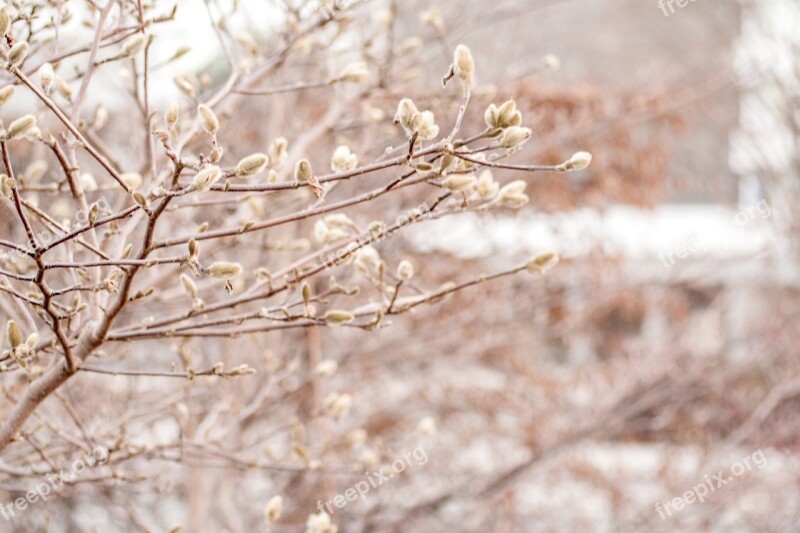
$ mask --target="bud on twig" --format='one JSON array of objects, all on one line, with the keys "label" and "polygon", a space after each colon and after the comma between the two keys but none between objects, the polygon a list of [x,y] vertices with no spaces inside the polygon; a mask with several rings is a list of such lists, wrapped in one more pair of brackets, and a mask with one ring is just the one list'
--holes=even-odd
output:
[{"label": "bud on twig", "polygon": [[474,81],[475,73],[475,64],[474,59],[469,48],[464,45],[459,45],[456,49],[454,55],[454,72],[462,81],[467,88],[471,88]]},{"label": "bud on twig", "polygon": [[203,129],[212,136],[216,134],[219,130],[220,125],[217,117],[211,108],[204,104],[200,104],[197,108],[198,112],[200,115]]},{"label": "bud on twig", "polygon": [[311,179],[313,175],[312,169],[309,160],[303,159],[298,161],[295,167],[294,174],[294,180],[299,183],[308,183]]},{"label": "bud on twig", "polygon": [[340,145],[335,151],[332,157],[331,168],[333,172],[342,172],[356,168],[358,165],[358,157],[352,153],[349,147],[345,145]]},{"label": "bud on twig", "polygon": [[557,171],[575,171],[584,169],[588,167],[592,160],[592,155],[584,151],[576,153],[568,160],[557,167]]},{"label": "bud on twig", "polygon": [[11,139],[17,139],[23,137],[29,133],[32,129],[36,127],[37,121],[35,117],[29,114],[15,120],[10,124],[7,132],[6,133],[7,137]]},{"label": "bud on twig", "polygon": [[44,63],[38,70],[38,74],[40,83],[42,87],[45,91],[49,93],[51,87],[55,79],[55,74],[52,65],[49,63]]},{"label": "bud on twig", "polygon": [[192,190],[197,191],[209,191],[213,186],[222,176],[222,171],[218,166],[212,165],[208,165],[196,174],[191,185]]},{"label": "bud on twig", "polygon": [[180,112],[180,106],[176,103],[172,103],[169,107],[165,115],[165,120],[167,124],[171,127],[175,126],[179,118]]},{"label": "bud on twig", "polygon": [[9,345],[12,349],[15,349],[21,345],[24,341],[23,335],[21,330],[17,324],[14,320],[10,320],[7,322],[6,333],[7,341]]},{"label": "bud on twig", "polygon": [[6,6],[4,3],[0,9],[0,38],[6,35],[10,29],[11,25],[11,19]]},{"label": "bud on twig", "polygon": [[276,495],[271,498],[268,503],[266,507],[266,513],[267,521],[271,523],[277,522],[280,518],[282,513],[283,505],[283,499],[281,495]]},{"label": "bud on twig", "polygon": [[28,42],[22,41],[17,43],[9,50],[8,55],[8,64],[17,67],[21,65],[24,61],[28,55],[29,47]]},{"label": "bud on twig", "polygon": [[219,261],[211,264],[206,270],[207,274],[214,278],[229,280],[239,275],[242,271],[242,265],[238,263],[225,262],[223,261]]},{"label": "bud on twig", "polygon": [[397,276],[403,281],[407,281],[413,278],[414,274],[414,268],[411,262],[407,260],[402,260],[398,266],[397,272]]},{"label": "bud on twig", "polygon": [[526,269],[529,273],[542,275],[555,266],[559,261],[559,256],[553,252],[548,252],[537,255],[526,264]]},{"label": "bud on twig", "polygon": [[135,56],[145,48],[149,37],[140,33],[131,37],[124,42],[120,56],[120,58],[126,58]]},{"label": "bud on twig", "polygon": [[240,177],[247,177],[255,175],[264,170],[269,162],[269,158],[265,154],[259,153],[254,153],[240,160],[235,169],[236,175]]},{"label": "bud on twig", "polygon": [[346,311],[340,310],[330,310],[325,313],[324,319],[328,325],[333,326],[338,326],[350,323],[354,320],[354,316],[350,313]]},{"label": "bud on twig", "polygon": [[14,93],[14,85],[9,85],[0,89],[0,109],[10,100]]}]

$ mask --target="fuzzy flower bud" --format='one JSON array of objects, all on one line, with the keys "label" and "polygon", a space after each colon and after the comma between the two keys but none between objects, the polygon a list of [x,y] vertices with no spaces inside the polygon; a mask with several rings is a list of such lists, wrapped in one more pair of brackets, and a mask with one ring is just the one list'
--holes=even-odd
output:
[{"label": "fuzzy flower bud", "polygon": [[340,145],[335,151],[332,157],[331,166],[332,171],[337,172],[342,172],[356,168],[358,164],[358,157],[352,153],[349,147],[345,145]]},{"label": "fuzzy flower bud", "polygon": [[196,174],[191,185],[192,190],[199,191],[209,191],[213,186],[222,176],[222,170],[217,166],[213,165],[209,165]]},{"label": "fuzzy flower bud", "polygon": [[475,186],[476,191],[482,200],[487,200],[497,196],[499,189],[499,183],[494,181],[492,171],[487,169],[481,173]]},{"label": "fuzzy flower bud", "polygon": [[196,299],[198,295],[198,290],[197,286],[193,280],[189,276],[185,274],[180,274],[180,280],[183,287],[186,292],[192,299]]},{"label": "fuzzy flower bud", "polygon": [[22,331],[14,320],[10,320],[7,322],[6,333],[7,341],[9,345],[14,350],[24,342]]},{"label": "fuzzy flower bud", "polygon": [[522,122],[522,117],[521,112],[517,110],[515,100],[508,100],[499,107],[493,104],[488,107],[484,115],[485,122],[490,128],[497,129],[497,128],[504,129],[513,126],[520,126]]},{"label": "fuzzy flower bud", "polygon": [[197,108],[197,110],[200,115],[203,129],[208,133],[213,136],[219,131],[220,125],[217,116],[210,107],[204,104],[200,104]]},{"label": "fuzzy flower bud", "polygon": [[324,319],[328,325],[334,326],[338,326],[349,323],[353,321],[355,317],[350,313],[346,311],[340,310],[330,310],[325,313]]},{"label": "fuzzy flower bud", "polygon": [[330,517],[326,512],[321,510],[319,514],[312,514],[308,517],[306,525],[306,533],[337,533],[338,529],[336,525],[332,525]]},{"label": "fuzzy flower bud", "polygon": [[306,183],[313,178],[313,174],[310,162],[305,159],[301,159],[303,160],[298,161],[295,167],[294,174],[294,180],[299,183]]},{"label": "fuzzy flower bud", "polygon": [[133,57],[142,51],[145,47],[147,43],[148,37],[140,33],[129,38],[123,43],[120,57],[124,58]]},{"label": "fuzzy flower bud", "polygon": [[0,9],[0,37],[1,37],[7,34],[11,26],[11,19],[6,6],[4,3]]},{"label": "fuzzy flower bud", "polygon": [[180,114],[180,106],[176,103],[172,103],[169,107],[165,115],[165,119],[167,124],[171,127],[175,126],[178,121]]},{"label": "fuzzy flower bud", "polygon": [[515,180],[502,187],[498,193],[498,197],[502,205],[513,209],[517,209],[525,205],[529,202],[529,197],[523,192],[528,184],[522,180]]},{"label": "fuzzy flower bud", "polygon": [[575,153],[569,160],[567,160],[556,168],[560,171],[573,171],[582,170],[588,167],[592,160],[592,155],[584,151]]},{"label": "fuzzy flower bud", "polygon": [[454,174],[449,176],[442,182],[442,186],[449,191],[459,191],[469,189],[475,184],[475,176],[471,174]]},{"label": "fuzzy flower bud", "polygon": [[48,93],[50,89],[55,80],[55,75],[53,67],[50,63],[44,63],[38,70],[38,75],[40,83],[43,88]]},{"label": "fuzzy flower bud", "polygon": [[237,277],[242,271],[242,264],[220,261],[211,264],[206,270],[206,271],[211,277],[219,279],[224,279],[228,280]]},{"label": "fuzzy flower bud", "polygon": [[29,47],[28,42],[22,41],[17,43],[9,50],[8,55],[8,64],[17,67],[21,65],[28,55]]},{"label": "fuzzy flower bud", "polygon": [[268,522],[273,523],[279,520],[282,513],[283,507],[283,498],[279,495],[274,496],[268,501],[265,512]]},{"label": "fuzzy flower bud", "polygon": [[475,73],[475,61],[469,48],[463,45],[459,45],[456,49],[454,55],[454,72],[464,83],[467,87],[471,87],[474,81]]},{"label": "fuzzy flower bud", "polygon": [[413,278],[414,274],[414,268],[411,262],[407,260],[402,260],[398,266],[397,271],[397,275],[402,281],[407,281]]},{"label": "fuzzy flower bud", "polygon": [[17,139],[25,136],[37,125],[37,121],[35,117],[29,114],[14,120],[9,126],[7,132],[7,137],[11,139]]},{"label": "fuzzy flower bud", "polygon": [[265,154],[259,153],[254,153],[240,160],[236,167],[235,172],[238,177],[247,177],[255,175],[263,171],[269,163],[269,158]]},{"label": "fuzzy flower bud", "polygon": [[546,252],[536,256],[527,262],[526,269],[529,273],[542,275],[555,266],[559,261],[559,256],[553,252]]},{"label": "fuzzy flower bud", "polygon": [[14,85],[9,85],[0,89],[0,108],[4,106],[10,100],[14,93]]},{"label": "fuzzy flower bud", "polygon": [[532,130],[528,128],[516,126],[511,126],[505,129],[499,143],[501,147],[511,150],[518,148],[528,141],[532,134]]},{"label": "fuzzy flower bud", "polygon": [[281,137],[272,142],[268,150],[268,155],[271,168],[277,168],[283,165],[288,155],[288,142],[285,138]]}]

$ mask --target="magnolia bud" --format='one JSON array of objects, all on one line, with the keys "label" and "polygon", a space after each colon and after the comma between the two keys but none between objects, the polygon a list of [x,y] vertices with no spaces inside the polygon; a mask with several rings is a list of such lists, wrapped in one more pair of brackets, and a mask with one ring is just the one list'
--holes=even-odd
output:
[{"label": "magnolia bud", "polygon": [[560,165],[559,165],[558,169],[562,171],[575,171],[584,169],[588,167],[592,160],[592,154],[582,151],[576,153],[568,160]]},{"label": "magnolia bud", "polygon": [[176,103],[172,103],[169,107],[165,115],[165,119],[167,124],[172,127],[176,124],[179,118],[180,110],[180,106]]},{"label": "magnolia bud", "polygon": [[9,50],[8,55],[8,63],[13,66],[18,67],[26,59],[29,50],[29,46],[27,42],[23,41],[17,43]]},{"label": "magnolia bud", "polygon": [[195,94],[195,87],[193,83],[189,79],[179,76],[174,78],[174,82],[177,87],[185,94],[191,98],[194,98]]},{"label": "magnolia bud", "polygon": [[94,129],[98,131],[102,129],[107,123],[109,117],[108,112],[101,104],[96,110],[92,125]]},{"label": "magnolia bud", "polygon": [[68,83],[62,78],[57,76],[56,79],[56,86],[59,93],[62,97],[71,102],[73,94],[72,90]]},{"label": "magnolia bud", "polygon": [[547,252],[538,255],[531,259],[526,265],[526,270],[531,273],[540,275],[545,273],[556,265],[559,261],[559,256],[553,252]]},{"label": "magnolia bud", "polygon": [[10,29],[11,25],[11,19],[6,6],[4,3],[0,9],[0,38],[6,35]]},{"label": "magnolia bud", "polygon": [[24,340],[23,335],[21,330],[14,320],[8,320],[6,330],[7,341],[11,348],[15,349],[22,344]]},{"label": "magnolia bud", "polygon": [[140,33],[133,36],[126,40],[122,46],[122,50],[120,57],[126,58],[127,57],[131,57],[136,55],[143,50],[147,43],[148,37]]},{"label": "magnolia bud", "polygon": [[285,138],[281,137],[272,142],[268,150],[268,155],[271,168],[277,168],[283,165],[288,154],[288,142]]},{"label": "magnolia bud", "polygon": [[266,515],[268,522],[273,523],[280,519],[282,513],[283,505],[283,499],[281,495],[276,495],[271,498],[268,502],[266,509]]},{"label": "magnolia bud", "polygon": [[456,49],[454,55],[454,72],[464,83],[468,87],[470,87],[474,81],[475,71],[475,64],[474,59],[469,48],[463,45],[459,45]]},{"label": "magnolia bud", "polygon": [[215,135],[219,130],[220,125],[216,115],[210,107],[204,104],[200,104],[197,109],[201,117],[202,125],[204,130],[211,135]]},{"label": "magnolia bud", "polygon": [[7,137],[11,139],[15,139],[23,137],[29,133],[32,129],[36,127],[37,122],[35,117],[29,114],[14,120],[9,126],[7,133]]},{"label": "magnolia bud", "polygon": [[95,202],[90,206],[87,217],[90,226],[94,226],[95,222],[96,222],[99,211],[99,206],[97,202]]},{"label": "magnolia bud", "polygon": [[412,123],[415,116],[419,114],[418,109],[412,100],[408,98],[404,98],[399,102],[397,110],[394,117],[394,122],[400,125],[409,132],[412,133]]},{"label": "magnolia bud", "polygon": [[242,271],[242,266],[238,263],[234,263],[218,261],[211,264],[206,270],[206,271],[211,277],[219,279],[231,279],[239,275]]},{"label": "magnolia bud", "polygon": [[52,65],[49,63],[44,63],[38,70],[38,74],[41,86],[45,89],[48,93],[55,79],[55,74]]},{"label": "magnolia bud", "polygon": [[346,311],[340,310],[331,310],[326,312],[324,318],[327,324],[333,326],[338,326],[349,323],[353,321],[355,317],[350,313]]},{"label": "magnolia bud", "polygon": [[503,134],[499,142],[501,147],[508,149],[515,149],[519,147],[523,144],[528,141],[532,134],[532,130],[528,128],[516,126],[511,126],[504,130]]},{"label": "magnolia bud", "polygon": [[442,186],[449,191],[456,191],[465,190],[471,188],[475,182],[475,176],[471,174],[454,174],[449,176],[442,182]]},{"label": "magnolia bud", "polygon": [[414,268],[412,264],[407,260],[402,260],[398,266],[397,272],[397,276],[402,280],[407,281],[411,279],[414,275]]},{"label": "magnolia bud", "polygon": [[14,93],[14,85],[9,85],[0,89],[0,108],[4,106],[10,100]]},{"label": "magnolia bud", "polygon": [[345,145],[337,147],[332,157],[331,166],[332,171],[337,172],[342,172],[356,168],[358,164],[358,157],[352,153],[349,147]]},{"label": "magnolia bud", "polygon": [[255,175],[264,170],[269,162],[269,158],[265,154],[259,153],[254,153],[240,160],[235,169],[236,175],[240,177],[246,177]]},{"label": "magnolia bud", "polygon": [[34,350],[39,341],[39,334],[35,332],[28,336],[25,342],[25,349],[30,352]]},{"label": "magnolia bud", "polygon": [[213,186],[222,176],[222,171],[218,166],[212,165],[208,165],[195,175],[191,186],[192,190],[199,191],[209,191]]},{"label": "magnolia bud", "polygon": [[294,174],[294,180],[299,183],[306,183],[312,178],[313,174],[311,166],[309,160],[303,159],[298,161],[295,167]]},{"label": "magnolia bud", "polygon": [[195,283],[189,276],[185,274],[180,274],[180,280],[183,287],[186,292],[192,299],[196,299],[198,294],[198,289]]}]

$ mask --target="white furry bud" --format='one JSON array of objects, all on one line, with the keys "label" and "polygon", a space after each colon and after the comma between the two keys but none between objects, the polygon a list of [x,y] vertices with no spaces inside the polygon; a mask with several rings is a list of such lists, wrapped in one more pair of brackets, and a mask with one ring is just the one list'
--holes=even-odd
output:
[{"label": "white furry bud", "polygon": [[197,110],[200,115],[203,129],[208,133],[213,136],[219,131],[220,125],[217,116],[210,107],[204,104],[200,104],[197,108]]},{"label": "white furry bud", "polygon": [[38,70],[38,75],[40,83],[46,92],[49,92],[50,89],[55,80],[55,74],[52,65],[49,63],[44,63]]},{"label": "white furry bud", "polygon": [[255,175],[263,171],[269,163],[269,158],[265,154],[259,153],[254,153],[240,160],[235,169],[236,175],[240,177],[247,177]]},{"label": "white furry bud", "polygon": [[212,165],[208,165],[195,175],[191,186],[192,190],[199,191],[209,191],[213,186],[222,176],[222,171],[218,166]]},{"label": "white furry bud", "polygon": [[14,120],[9,126],[7,132],[7,137],[11,139],[17,139],[25,136],[37,125],[37,121],[35,117],[29,114]]},{"label": "white furry bud", "polygon": [[464,83],[467,87],[471,87],[474,81],[475,73],[475,63],[471,52],[467,46],[459,45],[456,49],[454,55],[454,72]]}]

